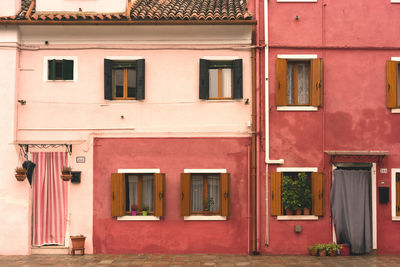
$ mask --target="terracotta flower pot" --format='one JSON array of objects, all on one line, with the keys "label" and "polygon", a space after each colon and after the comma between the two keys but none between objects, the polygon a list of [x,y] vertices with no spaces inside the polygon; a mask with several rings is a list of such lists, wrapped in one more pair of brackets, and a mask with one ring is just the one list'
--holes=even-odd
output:
[{"label": "terracotta flower pot", "polygon": [[326,250],[319,250],[319,252],[318,252],[320,257],[322,257],[326,256]]},{"label": "terracotta flower pot", "polygon": [[85,245],[85,241],[86,237],[84,236],[70,236],[72,244],[72,249],[76,250],[77,249],[84,249]]},{"label": "terracotta flower pot", "polygon": [[70,173],[68,174],[61,174],[61,177],[63,181],[70,181],[72,177],[72,174]]},{"label": "terracotta flower pot", "polygon": [[296,215],[302,215],[302,210],[300,208],[296,210]]},{"label": "terracotta flower pot", "polygon": [[310,209],[308,208],[304,208],[303,210],[303,214],[306,215],[310,215]]},{"label": "terracotta flower pot", "polygon": [[285,212],[286,215],[293,215],[293,211],[290,209],[286,209]]},{"label": "terracotta flower pot", "polygon": [[329,254],[329,256],[336,256],[336,251],[330,251]]},{"label": "terracotta flower pot", "polygon": [[19,181],[24,181],[26,178],[27,177],[26,174],[15,174],[16,179]]}]

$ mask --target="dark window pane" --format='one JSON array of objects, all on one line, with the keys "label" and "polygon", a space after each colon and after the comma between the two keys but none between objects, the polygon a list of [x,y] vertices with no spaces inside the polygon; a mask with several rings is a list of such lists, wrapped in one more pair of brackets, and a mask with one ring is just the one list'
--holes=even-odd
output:
[{"label": "dark window pane", "polygon": [[63,67],[62,61],[57,60],[56,62],[55,75],[55,79],[57,80],[61,80],[63,79],[62,74],[63,74],[62,69],[62,65]]},{"label": "dark window pane", "polygon": [[128,97],[136,97],[136,70],[134,69],[127,69],[128,83]]},{"label": "dark window pane", "polygon": [[113,98],[117,97],[118,98],[122,98],[123,96],[123,74],[124,70],[122,69],[113,69],[112,73],[113,79]]}]

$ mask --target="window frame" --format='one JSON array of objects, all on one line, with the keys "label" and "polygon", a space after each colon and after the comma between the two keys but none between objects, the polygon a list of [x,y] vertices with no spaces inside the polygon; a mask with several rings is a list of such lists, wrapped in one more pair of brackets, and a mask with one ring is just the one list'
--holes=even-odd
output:
[{"label": "window frame", "polygon": [[[146,77],[145,72],[145,58],[141,56],[108,56],[104,58],[104,99],[107,101],[137,101],[145,99],[145,81]],[[112,83],[112,70],[113,70],[112,65],[115,62],[122,62],[126,63],[133,62],[137,65],[138,61],[143,61],[143,66],[139,66],[135,65],[136,77],[136,88],[135,86],[136,93],[136,97],[128,97],[127,92],[127,85],[126,88],[126,98],[125,95],[125,80],[125,73],[124,76],[124,97],[112,97],[113,88]],[[106,72],[110,70],[105,69],[107,68],[106,61],[110,61],[111,67],[109,74],[111,77],[107,77]],[[128,68],[124,68],[124,73],[127,72]],[[140,77],[142,75],[143,79],[142,81]],[[110,84],[107,83],[110,82]]]},{"label": "window frame", "polygon": [[392,221],[400,221],[400,215],[397,215],[396,209],[397,207],[397,182],[398,184],[396,177],[398,175],[400,175],[400,168],[392,168],[391,171],[391,199],[392,211],[391,213],[392,217]]},{"label": "window frame", "polygon": [[[279,167],[276,169],[276,173],[282,173],[282,178],[284,173],[292,172],[297,173],[303,172],[308,173],[318,173],[318,168],[316,167]],[[314,221],[319,220],[319,216],[317,215],[312,214],[308,215],[286,215],[282,214],[280,215],[271,215],[273,216],[277,216],[277,220],[279,221],[296,220],[312,220]],[[273,188],[271,188],[271,191],[273,191]],[[280,204],[283,205],[283,204],[284,203]]]},{"label": "window frame", "polygon": [[[138,216],[141,216],[142,214],[143,200],[143,176],[148,175],[152,175],[153,177],[153,183],[155,183],[154,174],[155,173],[124,173],[125,179],[126,182],[127,181],[129,175],[133,175],[138,176],[138,184],[137,199],[138,203],[137,204],[138,208],[137,212]],[[152,211],[148,210],[148,214],[150,215],[154,215],[154,204],[155,206],[154,199],[153,200],[153,209]],[[127,215],[131,214],[131,211],[127,211],[127,207],[124,209],[125,215]],[[125,181],[125,190],[126,190],[127,185]],[[154,189],[154,185],[153,188],[153,195],[155,195]],[[125,194],[125,203],[127,198],[127,197]]]},{"label": "window frame", "polygon": [[[322,106],[323,98],[323,63],[322,58],[318,58],[317,54],[277,54],[276,78],[276,82],[277,82],[275,94],[276,94],[276,101],[277,111],[318,111],[318,107]],[[310,62],[309,79],[309,84],[308,88],[309,96],[309,104],[287,104],[287,62]],[[316,79],[319,81],[319,88],[315,89],[320,91],[317,95],[314,91],[313,86]],[[285,73],[280,73],[279,70],[283,66],[279,66],[279,60],[284,60]],[[319,59],[321,65],[315,64],[317,67],[317,69],[313,66],[313,61],[317,60]],[[284,90],[278,92],[281,86],[280,83],[281,79],[284,79],[283,84]],[[282,98],[284,96],[284,100],[277,100]],[[284,75],[284,77],[280,77],[280,75]],[[279,103],[283,101],[285,104]],[[314,77],[318,74],[319,77]],[[319,72],[315,71],[319,70]]]},{"label": "window frame", "polygon": [[[161,173],[159,169],[118,169],[116,173],[111,173],[111,180],[112,180],[113,175],[122,175],[125,183],[126,175],[131,174],[142,174],[140,175],[152,174],[154,177],[154,197],[157,198],[157,191],[160,198],[161,204],[154,202],[154,213],[158,213],[162,215],[158,216],[154,215],[149,215],[145,216],[139,215],[135,216],[127,215],[126,208],[122,210],[122,214],[118,215],[113,215],[113,203],[114,193],[113,182],[111,181],[111,190],[112,195],[111,206],[111,216],[116,218],[119,221],[156,221],[160,220],[161,216],[165,215],[165,180],[165,174]],[[117,188],[123,194],[120,196],[122,199],[122,207],[126,202],[126,184],[125,188]],[[157,184],[156,175],[161,175],[159,181],[161,181],[161,184]]]},{"label": "window frame", "polygon": [[[112,95],[112,100],[136,100],[136,97],[129,97],[128,94],[128,69],[134,69],[136,73],[136,66],[133,68],[128,67],[122,68],[118,68],[112,67],[112,70],[122,69],[123,71],[123,97],[113,97]],[[112,86],[112,93],[113,95],[114,87],[114,86]],[[136,86],[134,90],[137,91],[137,90]],[[128,61],[132,63],[134,62],[132,61]],[[119,61],[115,61],[113,62],[117,62]],[[121,63],[123,62],[122,60]]]},{"label": "window frame", "polygon": [[[78,57],[76,56],[44,56],[43,61],[43,81],[46,82],[78,82]],[[73,61],[73,71],[72,76],[73,74],[73,79],[69,80],[59,79],[51,80],[47,79],[49,78],[49,61],[51,61],[52,60],[60,61],[65,60],[69,60]]]},{"label": "window frame", "polygon": [[[224,101],[235,100],[239,100],[243,99],[243,59],[236,56],[205,56],[201,58],[200,57],[199,76],[200,81],[199,86],[199,98],[203,100],[207,100],[216,101],[220,100]],[[216,65],[221,62],[229,62],[231,71],[231,97],[222,97],[222,69],[224,68],[217,68],[212,66],[213,64]],[[219,80],[218,83],[220,88],[218,90],[218,97],[210,97],[209,74],[209,69],[219,69],[221,72],[218,76]]]},{"label": "window frame", "polygon": [[[203,211],[193,211],[191,205],[190,206],[190,215],[221,215],[221,206],[220,206],[218,211],[206,211],[204,207],[207,205],[208,199],[208,177],[212,175],[218,175],[218,183],[220,193],[219,197],[221,203],[221,180],[220,173],[191,173],[191,178],[190,182],[192,182],[193,175],[195,175],[202,176],[203,180]],[[191,201],[193,192],[192,191],[192,187],[189,188],[191,188],[190,197],[190,204],[192,204]]]},{"label": "window frame", "polygon": [[[184,193],[182,187],[182,175],[189,175],[189,180],[191,180],[192,175],[207,175],[218,174],[220,178],[219,182],[220,190],[220,208],[218,213],[212,212],[213,213],[207,212],[191,212],[191,187],[189,183],[189,201],[186,202],[186,204],[189,204],[189,215],[184,215],[184,220],[193,221],[202,221],[207,220],[214,221],[227,220],[227,217],[230,216],[230,197],[231,199],[230,192],[230,175],[226,169],[184,169],[184,171],[181,175],[181,189],[182,193],[181,204],[181,216],[182,214],[182,204],[184,200]],[[223,184],[221,175],[226,173],[227,177],[227,188]],[[227,215],[222,215],[224,207],[223,208],[224,203],[222,202],[227,202],[225,209],[227,209]],[[223,201],[224,193],[221,193],[227,189],[226,200]],[[204,189],[204,183],[203,186]]]}]

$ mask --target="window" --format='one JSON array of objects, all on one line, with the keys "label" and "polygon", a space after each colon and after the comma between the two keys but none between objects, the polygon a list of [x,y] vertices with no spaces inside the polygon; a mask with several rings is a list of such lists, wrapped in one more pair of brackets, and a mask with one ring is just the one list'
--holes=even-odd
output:
[{"label": "window", "polygon": [[61,59],[61,60],[56,59],[52,59],[47,61],[47,80],[51,81],[54,80],[74,80],[74,60]]},{"label": "window", "polygon": [[[275,172],[271,173],[271,215],[289,215],[285,209],[286,201],[291,202],[289,207],[293,205],[302,208],[301,204],[307,206],[311,205],[311,214],[318,216],[322,216],[324,211],[324,174],[316,172],[298,172],[292,171],[290,172]],[[311,193],[311,203],[306,204],[308,200],[307,198],[309,193]],[[299,183],[302,179],[305,183]],[[297,194],[299,198],[295,198]],[[300,203],[296,204],[298,200]]]},{"label": "window", "polygon": [[399,75],[400,77],[399,69],[398,64],[399,66],[399,61],[387,61],[386,64],[386,102],[387,108],[399,108],[400,106],[400,94]]},{"label": "window", "polygon": [[199,98],[202,99],[216,100],[223,99],[239,99],[243,98],[242,64],[242,59],[234,60],[212,60],[200,59],[200,81]]},{"label": "window", "polygon": [[277,106],[313,106],[315,107],[322,106],[323,77],[323,62],[321,58],[308,60],[300,59],[295,59],[277,58],[277,75],[276,100]]},{"label": "window", "polygon": [[111,216],[116,217],[132,214],[131,213],[133,205],[137,206],[139,216],[140,215],[143,207],[147,207],[150,214],[156,216],[163,216],[165,209],[165,174],[158,173],[152,174],[116,173],[111,174]]},{"label": "window", "polygon": [[105,99],[110,100],[143,100],[145,97],[145,90],[144,92],[145,84],[145,60],[143,59],[130,61],[118,60],[114,60],[104,59],[104,73]]},{"label": "window", "polygon": [[215,174],[208,173],[204,174],[200,173],[183,173],[181,176],[181,216],[198,215],[214,215],[229,216],[229,209],[230,191],[229,187],[230,175],[229,173],[213,173]]},{"label": "window", "polygon": [[392,219],[397,221],[400,220],[400,169],[398,169],[392,168],[392,185],[391,183],[392,189]]}]

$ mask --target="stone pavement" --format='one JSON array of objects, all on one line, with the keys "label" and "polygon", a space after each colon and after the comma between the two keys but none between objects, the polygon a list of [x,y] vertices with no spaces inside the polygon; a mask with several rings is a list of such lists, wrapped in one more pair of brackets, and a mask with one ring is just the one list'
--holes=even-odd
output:
[{"label": "stone pavement", "polygon": [[368,267],[372,266],[381,267],[385,267],[400,266],[400,255],[380,256],[373,255],[363,256],[347,256],[325,257],[301,256],[273,256],[223,255],[201,254],[171,255],[149,254],[107,255],[101,255],[96,255],[73,256],[67,255],[42,255],[20,256],[0,256],[0,266],[22,266],[26,267],[37,266],[130,266],[157,267],[168,267],[205,266],[209,267],[214,266],[224,267],[249,266],[272,266],[276,267],[293,266],[312,267],[325,266],[332,267],[336,266],[345,267],[359,266]]}]

